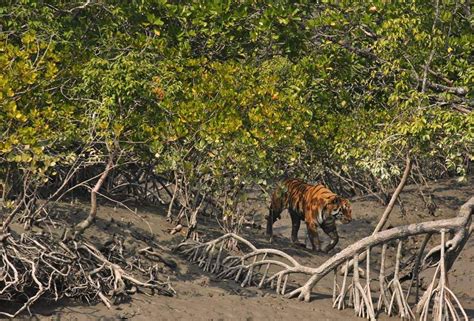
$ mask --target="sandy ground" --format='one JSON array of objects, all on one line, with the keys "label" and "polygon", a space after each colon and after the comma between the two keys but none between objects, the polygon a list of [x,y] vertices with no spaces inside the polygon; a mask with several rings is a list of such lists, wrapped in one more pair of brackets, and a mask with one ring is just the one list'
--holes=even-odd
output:
[{"label": "sandy ground", "polygon": [[[256,288],[242,288],[233,281],[223,280],[215,280],[212,275],[201,272],[198,267],[171,252],[165,254],[177,263],[177,269],[169,272],[174,289],[178,292],[177,297],[148,296],[141,294],[134,295],[131,302],[115,306],[110,310],[101,304],[91,306],[68,302],[55,303],[41,302],[32,309],[34,320],[116,320],[120,319],[141,320],[292,320],[296,319],[339,320],[363,320],[354,316],[352,308],[340,311],[331,308],[332,277],[325,279],[313,290],[312,302],[306,303],[279,297],[270,290],[260,290]],[[137,216],[125,210],[103,206],[99,207],[99,219],[95,227],[87,232],[97,244],[113,232],[124,236],[129,247],[136,248],[143,245],[135,239],[148,235],[150,228],[160,246],[172,247],[183,238],[179,235],[170,236],[167,230],[172,227],[164,218],[164,210],[146,208],[139,210]],[[456,216],[460,206],[474,194],[474,180],[472,176],[467,183],[461,184],[454,179],[445,180],[433,183],[435,198],[439,208],[434,217],[428,214],[413,187],[407,187],[401,196],[408,214],[402,217],[398,206],[394,210],[387,226],[395,226]],[[331,255],[357,240],[370,234],[385,208],[370,197],[360,197],[352,201],[354,221],[347,225],[339,225],[341,240]],[[316,267],[328,259],[330,255],[314,254],[307,250],[293,248],[289,242],[290,228],[289,216],[284,214],[283,219],[275,223],[276,242],[269,245],[265,238],[263,229],[248,228],[244,231],[245,237],[255,243],[257,247],[274,247],[290,253],[302,264]],[[470,318],[474,319],[474,243],[474,238],[471,238],[449,275],[450,286],[458,296]],[[218,231],[209,219],[201,223],[200,230],[205,233],[217,235]],[[256,204],[254,218],[261,220],[266,211],[267,204]],[[75,205],[73,213],[79,217],[86,215],[88,206]],[[394,320],[398,319],[380,315],[379,320]],[[304,239],[305,227],[301,226],[300,239]]]}]

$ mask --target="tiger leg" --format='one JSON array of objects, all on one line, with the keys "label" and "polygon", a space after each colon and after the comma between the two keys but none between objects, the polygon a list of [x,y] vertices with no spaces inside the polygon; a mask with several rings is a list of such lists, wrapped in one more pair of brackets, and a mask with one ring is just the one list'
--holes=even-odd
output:
[{"label": "tiger leg", "polygon": [[271,242],[273,234],[273,225],[276,220],[274,214],[273,216],[273,211],[271,208],[269,211],[269,215],[266,217],[267,221],[266,231],[266,235],[270,237],[270,242]]},{"label": "tiger leg", "polygon": [[335,247],[338,242],[339,239],[337,230],[336,225],[337,224],[330,224],[332,225],[322,227],[323,230],[331,239],[330,243],[323,249],[323,252],[327,253]]},{"label": "tiger leg", "polygon": [[321,251],[321,245],[317,231],[317,227],[315,223],[316,222],[306,222],[308,234],[308,237],[310,241],[313,251],[317,252]]},{"label": "tiger leg", "polygon": [[281,211],[276,210],[270,207],[269,214],[266,219],[267,219],[266,235],[270,237],[270,242],[272,241],[273,233],[273,225],[277,220],[281,218],[280,213],[281,215]]},{"label": "tiger leg", "polygon": [[272,242],[273,232],[273,225],[275,221],[281,218],[281,213],[284,209],[285,205],[284,198],[286,194],[282,191],[279,185],[272,195],[270,207],[269,214],[266,218],[267,220],[266,235],[269,236],[269,241]]},{"label": "tiger leg", "polygon": [[291,239],[292,243],[296,246],[305,247],[305,244],[298,241],[298,233],[300,226],[301,222],[301,218],[299,214],[295,211],[293,210],[289,210],[290,215],[292,223]]}]

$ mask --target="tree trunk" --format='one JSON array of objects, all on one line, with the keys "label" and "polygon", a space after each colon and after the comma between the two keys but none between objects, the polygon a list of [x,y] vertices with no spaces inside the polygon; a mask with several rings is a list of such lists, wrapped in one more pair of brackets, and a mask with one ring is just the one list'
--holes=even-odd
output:
[{"label": "tree trunk", "polygon": [[[384,212],[372,234],[373,235],[377,234],[378,232],[382,230],[388,219],[399,196],[405,185],[409,175],[412,167],[412,163],[411,159],[407,154],[406,162],[406,166],[403,174],[399,184],[393,194]],[[353,266],[352,260],[348,265],[342,268],[340,273],[344,274],[346,267],[350,270]],[[362,261],[367,257],[365,252],[359,255],[359,261]]]},{"label": "tree trunk", "polygon": [[388,220],[389,216],[391,213],[396,202],[398,197],[403,189],[405,185],[411,170],[412,164],[412,162],[409,156],[407,156],[406,161],[406,166],[403,175],[399,184],[393,194],[384,212],[372,234],[373,235],[382,230],[384,226]]},{"label": "tree trunk", "polygon": [[87,218],[81,222],[76,225],[75,229],[77,234],[81,234],[86,229],[94,222],[97,214],[97,194],[114,165],[113,165],[115,154],[113,151],[109,151],[109,157],[105,168],[103,172],[96,183],[94,187],[91,191],[91,206],[89,214]]}]

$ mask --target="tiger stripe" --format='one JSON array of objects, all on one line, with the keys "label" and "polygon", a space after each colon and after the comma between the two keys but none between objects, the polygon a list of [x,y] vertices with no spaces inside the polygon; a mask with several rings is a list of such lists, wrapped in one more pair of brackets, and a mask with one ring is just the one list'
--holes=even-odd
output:
[{"label": "tiger stripe", "polygon": [[272,195],[269,215],[267,218],[267,235],[272,237],[273,231],[273,223],[280,218],[281,212],[285,209],[289,210],[292,223],[292,243],[299,244],[297,236],[301,221],[305,222],[307,226],[308,235],[314,251],[320,251],[320,244],[317,232],[317,227],[320,227],[324,232],[330,236],[331,242],[325,250],[326,252],[332,249],[338,243],[338,235],[335,222],[340,219],[344,224],[349,223],[352,219],[352,212],[350,204],[348,200],[339,196],[322,184],[310,185],[299,179],[287,179],[278,183]]}]

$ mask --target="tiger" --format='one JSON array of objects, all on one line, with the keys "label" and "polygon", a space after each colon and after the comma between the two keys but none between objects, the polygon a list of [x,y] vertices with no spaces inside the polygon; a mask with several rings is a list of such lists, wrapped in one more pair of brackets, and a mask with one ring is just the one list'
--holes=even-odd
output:
[{"label": "tiger", "polygon": [[351,205],[348,199],[338,196],[322,184],[310,185],[299,179],[286,179],[278,183],[271,197],[271,201],[267,223],[266,233],[270,238],[270,243],[273,235],[273,225],[275,221],[281,218],[281,212],[286,209],[289,211],[292,223],[291,240],[294,245],[305,247],[305,244],[298,242],[298,232],[301,221],[305,221],[307,228],[307,232],[313,251],[317,252],[321,251],[321,243],[317,231],[318,225],[331,239],[330,243],[322,251],[326,253],[335,247],[339,240],[336,225],[336,220],[340,220],[344,225],[352,221],[352,210]]}]

